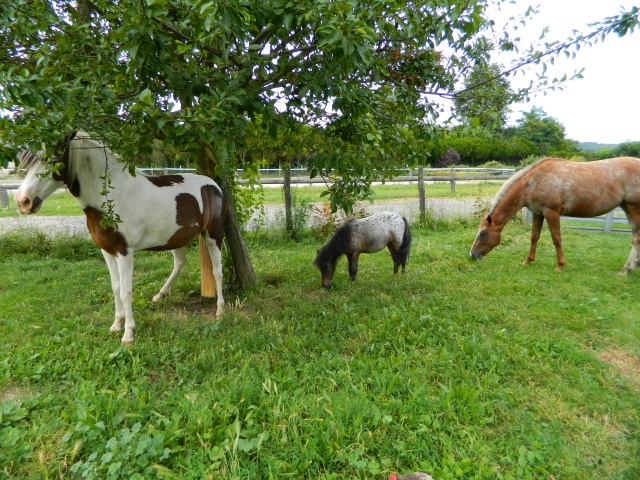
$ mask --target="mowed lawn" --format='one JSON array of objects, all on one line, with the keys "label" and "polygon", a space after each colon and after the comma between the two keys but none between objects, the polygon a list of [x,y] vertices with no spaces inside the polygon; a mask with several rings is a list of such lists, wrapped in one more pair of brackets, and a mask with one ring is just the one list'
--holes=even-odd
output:
[{"label": "mowed lawn", "polygon": [[82,238],[50,239],[24,231],[0,237],[0,478],[40,478],[385,479],[393,472],[425,471],[437,479],[639,479],[640,322],[638,316],[640,273],[617,277],[629,253],[629,235],[563,230],[567,266],[562,273],[555,272],[555,251],[545,228],[538,250],[538,260],[527,268],[521,265],[528,251],[529,227],[515,221],[506,227],[501,245],[479,263],[467,259],[478,221],[465,219],[413,227],[413,245],[406,275],[394,275],[388,252],[361,256],[358,282],[350,283],[345,259],[339,263],[332,290],[323,290],[312,262],[317,248],[327,240],[307,231],[300,243],[283,240],[279,231],[252,233],[246,237],[260,286],[250,291],[237,291],[230,282],[225,285],[227,312],[216,320],[213,301],[200,302],[196,245],[189,249],[189,263],[168,299],[157,305],[149,303],[170,272],[172,259],[169,253],[138,252],[134,280],[134,312],[138,326],[134,347],[124,349],[108,330],[114,314],[107,269],[97,248]]}]

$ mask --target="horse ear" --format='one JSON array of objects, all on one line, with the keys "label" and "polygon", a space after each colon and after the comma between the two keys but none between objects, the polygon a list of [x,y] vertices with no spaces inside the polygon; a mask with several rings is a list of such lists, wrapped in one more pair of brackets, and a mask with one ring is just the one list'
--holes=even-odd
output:
[{"label": "horse ear", "polygon": [[490,216],[489,214],[486,218],[488,224],[490,225],[492,222],[491,214]]}]

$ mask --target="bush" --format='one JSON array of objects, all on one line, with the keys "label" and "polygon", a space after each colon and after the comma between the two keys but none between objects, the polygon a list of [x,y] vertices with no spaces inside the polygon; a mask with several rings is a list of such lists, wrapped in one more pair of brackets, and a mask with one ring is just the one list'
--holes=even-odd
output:
[{"label": "bush", "polygon": [[434,162],[434,166],[437,168],[444,168],[451,167],[455,165],[460,164],[461,159],[459,153],[455,150],[453,148],[449,147],[445,153]]}]

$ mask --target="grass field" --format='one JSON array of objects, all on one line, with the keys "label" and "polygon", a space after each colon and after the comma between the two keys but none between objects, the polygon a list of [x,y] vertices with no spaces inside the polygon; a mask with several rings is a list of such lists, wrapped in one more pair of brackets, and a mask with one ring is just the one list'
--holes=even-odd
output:
[{"label": "grass field", "polygon": [[640,325],[637,314],[640,273],[617,277],[629,251],[629,235],[564,231],[565,272],[555,273],[555,252],[546,228],[538,249],[538,260],[528,268],[520,265],[528,250],[529,227],[513,222],[505,228],[502,244],[479,263],[466,258],[477,228],[475,219],[431,223],[429,227],[413,226],[413,246],[406,276],[392,276],[392,262],[387,252],[361,257],[358,282],[349,283],[345,260],[340,263],[331,290],[324,291],[312,262],[316,249],[326,240],[308,232],[299,243],[281,240],[278,230],[254,233],[246,237],[260,286],[242,293],[225,284],[228,311],[219,321],[212,315],[213,301],[200,302],[196,247],[189,249],[189,263],[168,299],[157,306],[149,303],[171,270],[169,253],[138,252],[134,281],[134,310],[138,326],[135,346],[124,349],[108,330],[114,315],[107,270],[97,248],[81,238],[50,239],[27,232],[7,233],[0,241],[0,477],[15,478],[347,479],[386,479],[391,472],[424,471],[439,479],[640,479],[639,445]]}]

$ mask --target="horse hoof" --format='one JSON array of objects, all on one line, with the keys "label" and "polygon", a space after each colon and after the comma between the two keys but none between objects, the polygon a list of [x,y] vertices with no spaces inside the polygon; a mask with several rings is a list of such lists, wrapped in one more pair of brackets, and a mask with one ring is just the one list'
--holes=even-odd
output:
[{"label": "horse hoof", "polygon": [[166,295],[161,292],[157,294],[152,298],[152,302],[154,303],[157,303],[161,301]]},{"label": "horse hoof", "polygon": [[129,348],[133,346],[133,341],[121,341],[122,346]]},{"label": "horse hoof", "polygon": [[623,271],[620,271],[617,275],[621,277],[627,276],[629,272],[625,270],[621,270]]}]

